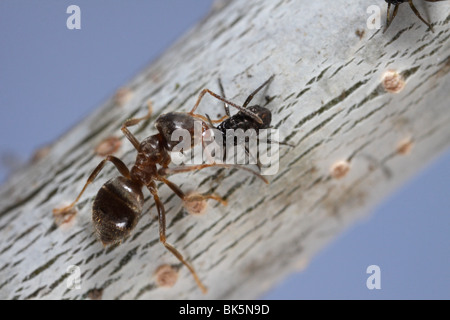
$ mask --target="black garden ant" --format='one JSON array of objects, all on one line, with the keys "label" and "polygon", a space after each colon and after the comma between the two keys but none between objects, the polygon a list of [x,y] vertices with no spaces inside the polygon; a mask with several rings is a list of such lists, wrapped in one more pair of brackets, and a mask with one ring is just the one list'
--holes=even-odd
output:
[{"label": "black garden ant", "polygon": [[[127,120],[121,127],[122,132],[138,152],[135,163],[130,170],[121,160],[111,155],[106,156],[93,171],[79,194],[73,203],[63,208],[57,208],[53,210],[54,216],[63,216],[71,212],[89,184],[92,183],[107,162],[112,162],[121,175],[106,182],[98,192],[93,203],[92,214],[92,219],[98,238],[105,246],[119,242],[126,238],[135,227],[143,209],[144,199],[142,188],[147,187],[154,199],[158,214],[160,240],[171,253],[190,270],[197,284],[205,294],[206,290],[193,268],[173,246],[166,242],[166,232],[165,209],[159,197],[156,181],[164,183],[179,197],[185,202],[212,199],[226,204],[225,200],[214,194],[203,194],[186,195],[177,185],[166,179],[166,175],[203,169],[209,167],[235,167],[251,172],[267,183],[267,180],[258,173],[238,165],[216,164],[204,164],[188,166],[168,167],[171,162],[170,152],[178,142],[171,141],[172,133],[177,129],[183,129],[194,135],[194,122],[200,120],[202,124],[202,134],[206,133],[209,129],[205,121],[211,121],[203,116],[194,113],[203,96],[207,93],[251,116],[257,122],[261,123],[265,121],[251,111],[241,107],[221,97],[208,89],[204,89],[199,95],[196,103],[190,112],[172,112],[160,115],[156,120],[156,126],[158,133],[148,137],[140,142],[127,128],[150,118],[152,113],[151,102],[148,106],[149,110],[146,116]],[[195,147],[193,139],[190,148]],[[213,122],[221,122],[221,119]]]},{"label": "black garden ant", "polygon": [[[429,27],[432,32],[434,32],[432,25],[422,17],[418,11],[415,7],[412,1],[413,0],[384,0],[388,3],[387,14],[386,23],[386,27],[384,31],[385,32],[388,28],[397,14],[399,5],[403,3],[408,2],[411,8],[415,15]],[[392,14],[390,18],[389,13],[391,5],[395,6]],[[444,0],[424,0],[430,2],[435,2],[442,1]]]}]

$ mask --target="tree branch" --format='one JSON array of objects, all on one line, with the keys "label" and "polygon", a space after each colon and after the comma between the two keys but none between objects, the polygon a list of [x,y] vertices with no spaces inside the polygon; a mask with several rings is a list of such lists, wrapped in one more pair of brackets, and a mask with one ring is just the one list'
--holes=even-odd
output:
[{"label": "tree branch", "polygon": [[[448,2],[427,4],[435,30],[432,34],[411,11],[401,7],[398,16],[386,33],[366,28],[366,9],[373,1],[364,0],[351,5],[345,0],[311,2],[305,1],[234,1],[214,11],[154,63],[134,78],[118,98],[114,96],[90,116],[53,144],[47,154],[14,176],[1,188],[0,223],[0,299],[72,299],[95,298],[120,299],[255,298],[313,256],[321,248],[449,146],[450,137],[448,95],[450,62]],[[132,131],[140,140],[155,132],[153,122],[163,111],[189,111],[202,88],[218,92],[217,79],[221,77],[229,100],[242,104],[249,93],[272,74],[277,75],[266,92],[273,117],[272,125],[280,130],[280,138],[296,147],[281,147],[279,173],[269,177],[269,186],[240,170],[208,169],[190,174],[175,175],[172,180],[185,191],[215,192],[228,200],[227,207],[211,202],[208,212],[201,216],[192,216],[186,213],[180,200],[168,188],[160,187],[160,194],[167,211],[168,240],[186,256],[210,291],[204,297],[188,272],[160,243],[154,203],[148,194],[140,221],[134,232],[119,246],[104,249],[94,235],[91,219],[91,203],[101,185],[118,173],[109,165],[88,188],[77,207],[78,213],[73,220],[58,227],[52,215],[52,209],[74,200],[92,170],[103,159],[94,152],[100,142],[111,136],[119,137],[122,143],[115,155],[131,167],[136,155],[134,148],[121,134],[120,127],[130,117],[144,115],[148,99],[154,102],[154,113],[151,119]],[[160,283],[172,283],[175,278],[165,275],[162,282],[153,275],[164,264],[170,265],[181,274],[172,288],[162,288]],[[197,112],[213,114],[222,112],[222,105],[212,98],[204,98]],[[70,265],[79,266],[81,289],[69,289],[67,284],[75,274],[67,271]],[[266,103],[261,94],[254,101]],[[384,1],[380,1],[383,15],[386,9]]]}]

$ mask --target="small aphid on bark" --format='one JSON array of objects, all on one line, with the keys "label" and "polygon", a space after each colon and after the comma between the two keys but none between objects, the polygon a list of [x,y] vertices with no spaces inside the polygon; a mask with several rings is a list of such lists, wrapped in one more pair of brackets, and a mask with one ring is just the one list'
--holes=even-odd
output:
[{"label": "small aphid on bark", "polygon": [[41,147],[35,151],[31,158],[31,163],[35,163],[42,159],[48,155],[51,149],[51,147],[50,145],[46,145],[46,146]]},{"label": "small aphid on bark", "polygon": [[178,279],[178,275],[179,275],[178,271],[171,266],[171,265],[166,264],[159,267],[158,267],[154,274],[156,283],[159,287],[173,287],[177,281]]},{"label": "small aphid on bark", "polygon": [[396,150],[398,154],[403,155],[409,155],[413,147],[413,140],[412,142],[411,138],[404,138],[406,139],[402,139],[398,144]]},{"label": "small aphid on bark", "polygon": [[[199,193],[195,192],[194,192],[187,195],[185,200],[183,201],[183,205],[189,214],[196,215],[201,215],[205,213],[207,208],[207,202],[203,195]],[[212,194],[209,197],[219,202],[223,205],[227,206],[227,201],[226,201],[219,196]]]},{"label": "small aphid on bark", "polygon": [[96,288],[92,289],[88,292],[88,298],[91,300],[101,300],[102,298],[103,293],[103,289],[99,289]]},{"label": "small aphid on bark", "polygon": [[115,103],[119,106],[123,106],[130,100],[133,95],[133,92],[128,88],[125,87],[118,89],[114,97]]},{"label": "small aphid on bark", "polygon": [[72,207],[73,208],[68,209],[63,212],[55,211],[54,209],[53,213],[54,221],[57,226],[66,228],[71,226],[73,221],[75,217],[78,212],[76,208]]},{"label": "small aphid on bark", "polygon": [[336,179],[340,179],[346,176],[350,169],[350,163],[346,160],[341,160],[336,162],[331,166],[330,171],[331,176]]},{"label": "small aphid on bark", "polygon": [[95,149],[95,153],[99,156],[103,157],[107,155],[113,154],[118,151],[121,145],[121,141],[118,137],[112,136],[103,140],[99,143]]},{"label": "small aphid on bark", "polygon": [[405,82],[403,76],[396,71],[392,70],[387,70],[384,74],[382,78],[382,85],[385,90],[390,93],[399,93],[405,86]]}]

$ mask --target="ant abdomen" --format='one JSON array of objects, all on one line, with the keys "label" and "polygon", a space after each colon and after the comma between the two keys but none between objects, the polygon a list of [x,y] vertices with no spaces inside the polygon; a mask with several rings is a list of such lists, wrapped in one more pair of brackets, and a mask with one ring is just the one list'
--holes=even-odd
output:
[{"label": "ant abdomen", "polygon": [[172,134],[177,130],[185,130],[189,132],[191,139],[191,145],[195,144],[194,143],[194,133],[195,123],[194,125],[196,119],[189,114],[185,113],[177,112],[172,112],[160,115],[156,121],[156,127],[159,132],[165,140],[167,146],[167,150],[172,150],[180,141],[173,139]]},{"label": "ant abdomen", "polygon": [[144,201],[141,185],[124,177],[120,176],[106,182],[98,192],[93,204],[92,217],[97,236],[104,246],[121,241],[134,229],[137,223],[143,207]]}]

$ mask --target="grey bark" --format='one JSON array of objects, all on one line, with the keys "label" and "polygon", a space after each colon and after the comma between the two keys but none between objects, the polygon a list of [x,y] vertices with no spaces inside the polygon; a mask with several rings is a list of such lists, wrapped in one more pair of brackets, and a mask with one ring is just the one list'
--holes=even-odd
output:
[{"label": "grey bark", "polygon": [[[431,34],[406,5],[401,6],[397,18],[386,33],[366,28],[367,6],[380,5],[384,22],[385,1],[298,1],[238,1],[222,2],[200,23],[127,85],[131,98],[121,104],[113,97],[86,119],[53,144],[46,155],[12,177],[0,190],[0,299],[82,299],[97,296],[100,291],[104,299],[127,299],[256,298],[288,274],[304,265],[323,247],[438,155],[449,146],[450,137],[448,92],[450,77],[449,6],[447,2],[426,4],[436,32]],[[90,208],[96,192],[106,180],[118,174],[112,165],[106,167],[80,201],[76,218],[64,227],[55,226],[52,209],[74,200],[92,170],[101,160],[93,151],[99,142],[112,135],[122,138],[122,146],[115,154],[131,167],[136,154],[131,144],[121,135],[120,126],[128,118],[145,114],[145,105],[149,98],[155,103],[152,120],[130,130],[140,139],[156,132],[153,126],[154,119],[164,111],[190,111],[200,90],[206,87],[218,93],[217,78],[222,77],[228,98],[239,103],[271,74],[277,75],[265,94],[272,98],[266,106],[272,110],[274,127],[280,129],[280,138],[296,147],[281,147],[279,173],[269,177],[270,185],[237,170],[211,169],[173,176],[172,180],[180,184],[183,190],[213,191],[225,197],[230,204],[225,207],[211,202],[207,214],[196,217],[187,214],[178,198],[166,186],[159,189],[167,211],[168,239],[190,261],[210,292],[203,296],[188,271],[160,244],[154,203],[148,195],[140,222],[131,236],[118,246],[103,248],[94,235]],[[172,264],[181,274],[173,288],[159,288],[152,274],[162,264]],[[386,70],[395,70],[405,79],[405,87],[398,93],[386,92],[381,82]],[[221,112],[221,104],[207,96],[197,111],[214,115]],[[81,289],[67,289],[72,264],[80,268]],[[340,160],[349,163],[349,171],[338,179],[329,170]],[[267,103],[262,94],[254,102]]]}]

